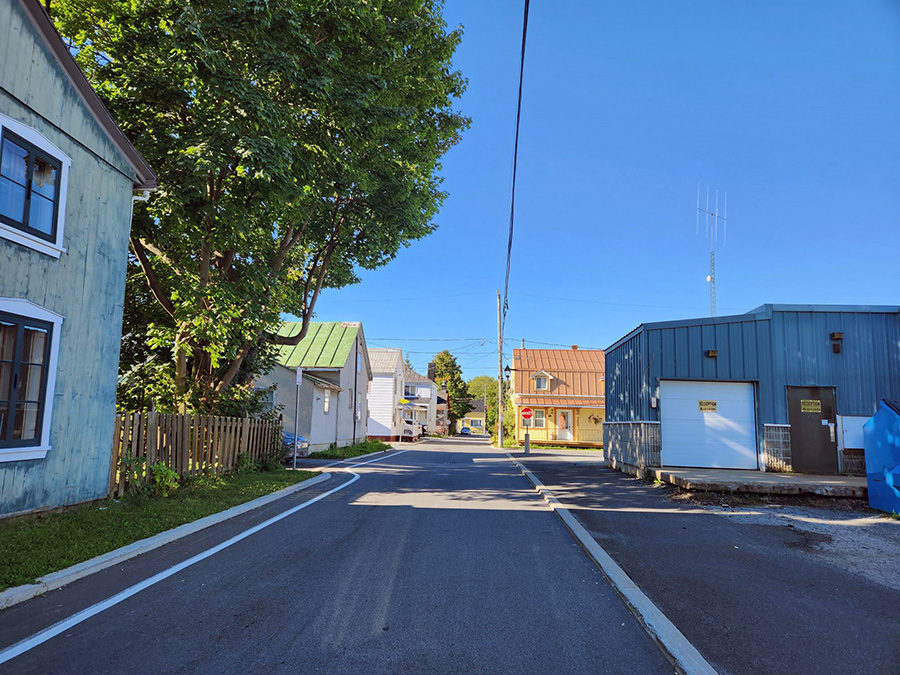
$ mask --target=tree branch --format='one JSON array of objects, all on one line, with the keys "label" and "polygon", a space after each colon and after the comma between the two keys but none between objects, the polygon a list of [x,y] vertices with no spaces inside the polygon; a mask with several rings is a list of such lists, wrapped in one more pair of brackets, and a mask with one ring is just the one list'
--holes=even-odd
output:
[{"label": "tree branch", "polygon": [[173,317],[175,316],[175,305],[165,292],[155,271],[154,271],[146,254],[146,248],[143,241],[135,237],[131,237],[130,240],[136,256],[147,281],[148,285],[154,296],[166,312]]}]

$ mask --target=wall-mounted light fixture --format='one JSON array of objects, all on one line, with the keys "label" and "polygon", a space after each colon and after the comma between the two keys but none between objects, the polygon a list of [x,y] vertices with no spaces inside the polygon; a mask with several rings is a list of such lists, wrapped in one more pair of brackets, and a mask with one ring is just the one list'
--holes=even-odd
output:
[{"label": "wall-mounted light fixture", "polygon": [[707,350],[706,352],[706,356],[712,358],[716,358],[718,354],[717,350]]},{"label": "wall-mounted light fixture", "polygon": [[830,338],[833,342],[832,347],[833,353],[837,354],[841,354],[841,342],[843,338],[843,332],[830,332]]}]

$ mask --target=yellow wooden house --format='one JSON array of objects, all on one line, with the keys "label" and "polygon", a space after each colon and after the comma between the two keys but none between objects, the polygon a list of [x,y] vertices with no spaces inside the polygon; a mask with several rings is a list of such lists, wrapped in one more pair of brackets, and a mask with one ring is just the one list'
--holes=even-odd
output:
[{"label": "yellow wooden house", "polygon": [[518,443],[524,443],[525,423],[521,415],[523,408],[532,408],[533,415],[528,429],[531,443],[580,447],[603,447],[602,425],[605,419],[605,360],[603,350],[584,350],[574,347],[570,349],[514,349],[510,379],[511,387],[510,393],[516,417],[515,437]]},{"label": "yellow wooden house", "polygon": [[465,416],[457,420],[456,425],[458,434],[465,428],[469,429],[470,434],[486,434],[486,420],[485,407],[483,399],[472,399],[470,402],[470,409]]}]

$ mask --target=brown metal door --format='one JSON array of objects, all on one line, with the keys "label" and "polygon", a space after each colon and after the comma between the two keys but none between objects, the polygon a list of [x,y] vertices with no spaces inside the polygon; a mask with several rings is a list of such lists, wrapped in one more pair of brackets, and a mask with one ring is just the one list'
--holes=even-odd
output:
[{"label": "brown metal door", "polygon": [[835,407],[834,388],[816,387],[788,387],[788,402],[790,430],[792,470],[799,472],[827,474],[838,472]]}]

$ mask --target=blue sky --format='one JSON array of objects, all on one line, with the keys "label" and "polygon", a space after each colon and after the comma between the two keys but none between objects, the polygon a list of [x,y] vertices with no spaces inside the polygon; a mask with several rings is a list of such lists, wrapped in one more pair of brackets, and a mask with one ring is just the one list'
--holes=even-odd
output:
[{"label": "blue sky", "polygon": [[[899,304],[900,258],[900,1],[830,2],[826,0],[639,2],[534,0],[530,14],[519,159],[515,235],[506,336],[531,346],[549,343],[605,348],[641,322],[708,315],[708,240],[695,234],[697,182],[728,192],[728,237],[717,245],[718,314],[741,313],[767,302],[796,303]],[[466,31],[454,63],[470,80],[459,108],[474,119],[471,129],[445,159],[443,172],[449,197],[437,219],[438,232],[404,250],[386,268],[362,274],[361,285],[323,293],[317,308],[317,320],[362,321],[371,346],[401,346],[422,372],[431,355],[445,347],[457,354],[466,378],[496,372],[496,291],[503,287],[522,8],[518,1],[447,0],[444,14],[449,26],[462,24]]]}]

